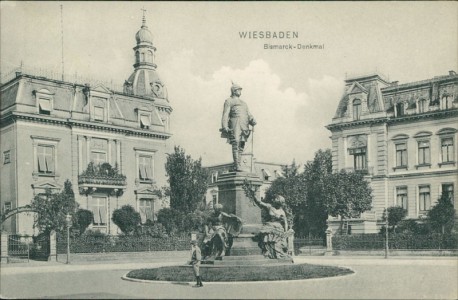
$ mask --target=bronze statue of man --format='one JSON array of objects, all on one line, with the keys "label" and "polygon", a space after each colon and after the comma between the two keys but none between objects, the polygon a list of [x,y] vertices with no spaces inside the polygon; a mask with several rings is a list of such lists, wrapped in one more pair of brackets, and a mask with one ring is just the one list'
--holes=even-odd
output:
[{"label": "bronze statue of man", "polygon": [[231,144],[234,164],[234,171],[241,171],[241,158],[246,142],[250,136],[251,130],[249,129],[249,125],[256,126],[256,121],[250,113],[247,104],[238,97],[240,97],[242,88],[238,85],[233,83],[231,89],[231,97],[225,100],[223,113],[222,116],[222,120],[221,137],[227,138],[227,142]]}]

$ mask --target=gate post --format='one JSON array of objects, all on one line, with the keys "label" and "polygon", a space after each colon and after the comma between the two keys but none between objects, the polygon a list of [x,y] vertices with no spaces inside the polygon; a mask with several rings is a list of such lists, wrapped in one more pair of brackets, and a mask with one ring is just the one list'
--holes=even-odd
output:
[{"label": "gate post", "polygon": [[0,243],[1,245],[0,254],[0,258],[1,264],[7,263],[8,261],[8,233],[2,231],[1,234],[1,239]]},{"label": "gate post", "polygon": [[56,235],[56,231],[52,230],[50,234],[49,241],[50,247],[50,251],[48,259],[48,261],[57,261],[57,246]]},{"label": "gate post", "polygon": [[333,255],[332,238],[332,231],[331,227],[328,227],[326,231],[326,251],[325,255]]}]

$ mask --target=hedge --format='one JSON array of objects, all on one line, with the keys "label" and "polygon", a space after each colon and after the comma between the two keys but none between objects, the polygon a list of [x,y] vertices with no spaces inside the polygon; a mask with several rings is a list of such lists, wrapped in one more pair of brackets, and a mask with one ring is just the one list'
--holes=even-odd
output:
[{"label": "hedge", "polygon": [[[174,251],[189,250],[190,236],[180,236],[159,238],[155,238],[147,236],[113,236],[107,235],[105,236],[83,236],[71,238],[70,245],[70,253],[89,253],[112,252],[133,252],[156,251]],[[66,238],[62,237],[58,238],[57,247],[58,253],[66,253],[67,246],[67,242]]]},{"label": "hedge", "polygon": [[[389,241],[389,249],[395,249],[418,250],[422,249],[427,250],[445,250],[458,249],[458,234],[439,234],[417,235],[410,233],[400,233],[398,234],[390,234],[388,239]],[[359,234],[357,235],[337,235],[332,238],[333,248],[335,250],[380,250],[385,248],[385,236],[380,234]]]}]

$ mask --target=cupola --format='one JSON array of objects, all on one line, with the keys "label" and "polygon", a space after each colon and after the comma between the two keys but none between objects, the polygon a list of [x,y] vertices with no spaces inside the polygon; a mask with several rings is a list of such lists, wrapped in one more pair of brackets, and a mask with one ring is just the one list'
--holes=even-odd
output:
[{"label": "cupola", "polygon": [[167,100],[167,93],[165,85],[162,82],[156,70],[157,66],[155,62],[155,55],[156,49],[153,45],[153,36],[146,24],[145,10],[143,11],[142,26],[135,36],[136,42],[136,46],[133,48],[135,61],[134,66],[134,71],[124,83],[124,93],[132,95],[155,98],[163,99]]}]

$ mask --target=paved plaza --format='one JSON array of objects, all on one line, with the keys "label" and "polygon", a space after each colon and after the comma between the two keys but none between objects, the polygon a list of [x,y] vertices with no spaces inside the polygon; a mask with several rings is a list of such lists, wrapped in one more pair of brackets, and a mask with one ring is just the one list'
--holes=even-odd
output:
[{"label": "paved plaza", "polygon": [[264,282],[206,283],[203,289],[192,288],[190,284],[164,283],[150,282],[146,283],[121,280],[128,270],[183,263],[183,258],[181,253],[176,259],[157,259],[147,262],[131,262],[121,261],[97,263],[91,262],[78,262],[70,264],[41,262],[21,263],[2,265],[0,294],[2,298],[61,298],[72,299],[83,298],[88,299],[119,298],[161,298],[200,299],[204,298],[247,299],[407,299],[458,299],[458,268],[457,259],[453,257],[394,257],[386,260],[381,257],[296,257],[296,263],[306,263],[343,266],[348,267],[356,272],[352,275],[330,278],[289,281]]}]

